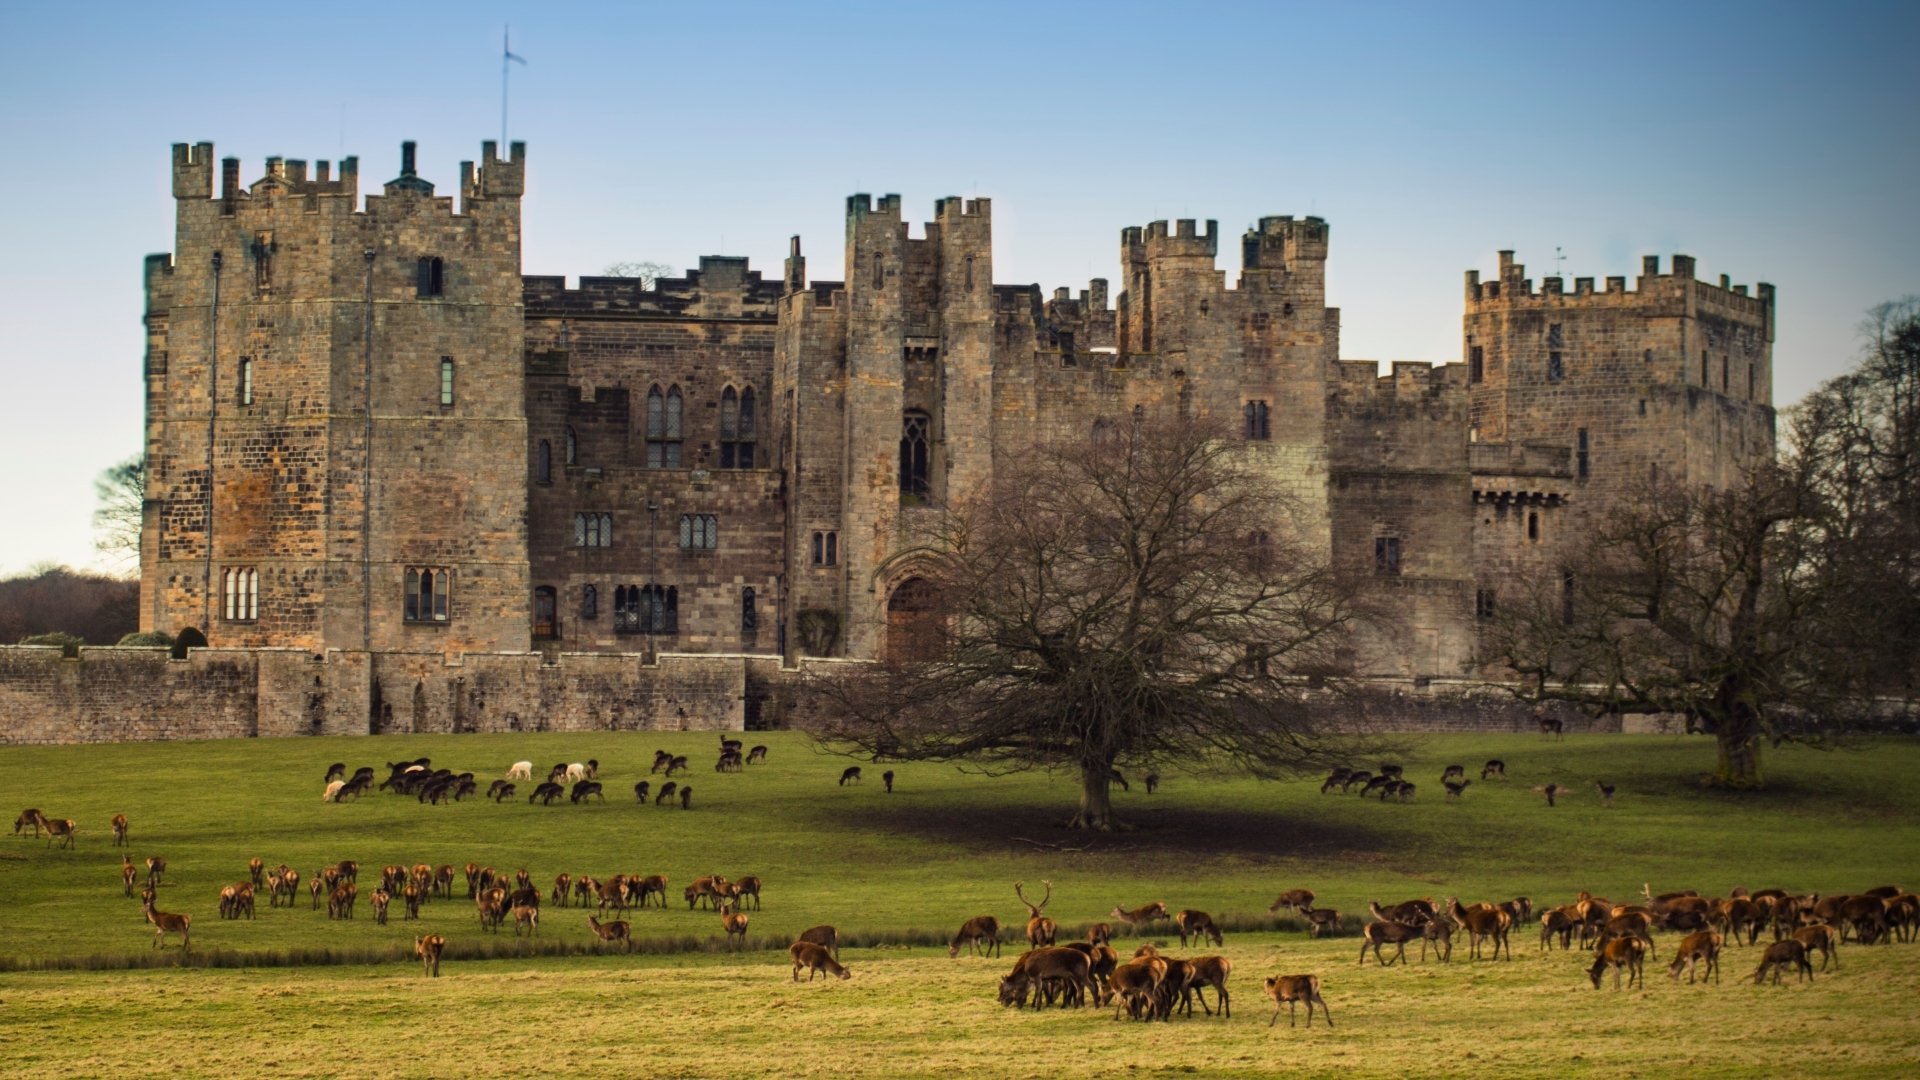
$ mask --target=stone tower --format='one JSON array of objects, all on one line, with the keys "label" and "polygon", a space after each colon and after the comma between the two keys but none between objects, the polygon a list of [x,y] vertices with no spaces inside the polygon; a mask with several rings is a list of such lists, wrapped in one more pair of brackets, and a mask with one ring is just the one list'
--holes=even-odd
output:
[{"label": "stone tower", "polygon": [[528,647],[520,204],[525,179],[522,143],[503,161],[489,141],[479,168],[462,163],[459,206],[416,173],[413,143],[403,144],[401,174],[359,206],[357,158],[315,164],[269,158],[264,177],[243,188],[237,159],[225,159],[215,194],[212,144],[175,145],[172,170],[178,217],[174,252],[147,260],[147,496],[142,545],[142,629],[175,632],[198,627],[213,644],[439,653]]}]

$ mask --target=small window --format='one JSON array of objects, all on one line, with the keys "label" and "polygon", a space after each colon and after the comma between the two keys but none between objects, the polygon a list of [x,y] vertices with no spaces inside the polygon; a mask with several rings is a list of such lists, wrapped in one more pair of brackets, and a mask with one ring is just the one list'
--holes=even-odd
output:
[{"label": "small window", "polygon": [[598,609],[597,587],[592,584],[588,584],[583,587],[580,609],[580,618],[585,619],[597,619]]},{"label": "small window", "polygon": [[930,416],[923,411],[911,410],[904,413],[899,448],[899,491],[902,505],[916,505],[926,502],[930,495],[929,466],[930,455],[929,440]]},{"label": "small window", "polygon": [[557,590],[551,586],[539,586],[534,589],[534,609],[532,635],[535,639],[550,640],[559,636],[559,621],[557,615]]},{"label": "small window", "polygon": [[565,431],[564,444],[564,463],[568,466],[578,465],[578,442],[575,430],[569,426]]},{"label": "small window", "polygon": [[612,546],[612,519],[610,514],[585,512],[574,515],[574,547],[607,548]]},{"label": "small window", "polygon": [[1529,541],[1538,541],[1540,536],[1539,515],[1537,511],[1529,511],[1527,517],[1527,534]]},{"label": "small window", "polygon": [[1654,360],[1654,351],[1651,349],[1645,349],[1643,356],[1643,361],[1647,364],[1652,364]]},{"label": "small window", "polygon": [[1377,574],[1390,575],[1399,575],[1401,571],[1401,556],[1400,539],[1396,537],[1377,537],[1375,544],[1375,569]]},{"label": "small window", "polygon": [[1548,332],[1547,341],[1549,348],[1564,348],[1564,336],[1561,324],[1550,324]]},{"label": "small window", "polygon": [[717,518],[713,515],[681,515],[679,523],[679,536],[681,549],[691,551],[712,551],[717,549]]},{"label": "small window", "polygon": [[755,396],[753,388],[749,386],[737,392],[734,387],[728,385],[723,392],[721,402],[720,467],[727,469],[749,469],[755,466],[756,435]]},{"label": "small window", "polygon": [[244,357],[239,360],[238,391],[239,405],[248,406],[254,404],[253,369],[253,360]]},{"label": "small window", "polygon": [[971,293],[974,289],[974,256],[969,255],[964,258],[964,291]]},{"label": "small window", "polygon": [[1244,407],[1244,437],[1249,440],[1270,440],[1270,407],[1266,400],[1249,400]]},{"label": "small window", "polygon": [[442,357],[440,363],[440,377],[439,402],[442,407],[448,407],[454,405],[455,371],[455,365],[452,357]]},{"label": "small window", "polygon": [[637,633],[640,628],[640,590],[633,586],[621,585],[616,587],[614,595],[614,627],[616,634]]},{"label": "small window", "polygon": [[1729,366],[1730,362],[1728,357],[1723,355],[1721,371],[1722,392],[1726,393],[1730,391],[1730,376]]},{"label": "small window", "polygon": [[1563,353],[1553,350],[1549,355],[1547,369],[1547,379],[1554,382],[1561,381],[1564,377]]},{"label": "small window", "polygon": [[877,250],[872,253],[873,287],[877,290],[884,288],[884,261],[883,254]]},{"label": "small window", "polygon": [[1470,383],[1481,383],[1484,378],[1484,350],[1482,346],[1476,345],[1470,347],[1469,353],[1470,375]]},{"label": "small window", "polygon": [[1700,382],[1703,387],[1710,386],[1709,367],[1709,358],[1707,350],[1703,350],[1701,355],[1700,378]]},{"label": "small window", "polygon": [[248,567],[225,568],[222,575],[223,591],[223,618],[228,621],[255,621],[258,615],[259,574],[256,568]]},{"label": "small window", "polygon": [[1495,591],[1491,589],[1479,589],[1476,593],[1476,617],[1481,621],[1491,621],[1495,615]]},{"label": "small window", "polygon": [[543,484],[550,484],[552,477],[552,452],[550,442],[543,439],[538,442],[536,452],[536,482]]},{"label": "small window", "polygon": [[682,465],[683,396],[677,385],[664,391],[656,384],[649,391],[647,401],[646,435],[647,439],[647,467],[651,469],[679,469]]},{"label": "small window", "polygon": [[837,531],[817,531],[812,534],[812,564],[816,566],[837,566]]},{"label": "small window", "polygon": [[654,585],[648,585],[636,590],[628,590],[633,595],[637,613],[637,632],[650,634],[676,634],[678,629],[677,622],[677,588]]},{"label": "small window", "polygon": [[1577,432],[1576,471],[1578,479],[1586,479],[1589,475],[1589,436],[1587,428],[1580,428]]},{"label": "small window", "polygon": [[741,630],[744,635],[753,635],[757,630],[757,615],[755,590],[751,587],[747,587],[742,590],[741,607]]},{"label": "small window", "polygon": [[1756,393],[1756,374],[1754,365],[1749,364],[1747,368],[1747,387],[1746,396],[1749,401],[1757,400]]},{"label": "small window", "polygon": [[450,621],[450,598],[451,570],[443,567],[408,567],[405,572],[404,618],[408,622],[444,623]]},{"label": "small window", "polygon": [[423,298],[438,297],[443,294],[444,276],[443,260],[439,257],[423,257],[417,261],[417,296]]},{"label": "small window", "polygon": [[1638,415],[1642,417],[1647,416],[1647,403],[1645,399],[1638,399]]}]

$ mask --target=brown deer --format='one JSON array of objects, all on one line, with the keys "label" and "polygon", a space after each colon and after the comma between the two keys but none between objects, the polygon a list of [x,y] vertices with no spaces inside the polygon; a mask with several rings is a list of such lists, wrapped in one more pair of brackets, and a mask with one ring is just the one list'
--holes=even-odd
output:
[{"label": "brown deer", "polygon": [[164,935],[169,934],[177,934],[181,937],[183,951],[190,951],[190,941],[189,937],[191,918],[189,914],[175,914],[159,912],[154,905],[154,896],[150,887],[143,895],[143,912],[147,921],[155,927],[154,948],[164,948]]},{"label": "brown deer", "polygon": [[1139,927],[1157,921],[1165,920],[1170,917],[1165,902],[1157,901],[1129,911],[1117,905],[1110,914],[1116,918],[1132,927]]},{"label": "brown deer", "polygon": [[1495,778],[1505,780],[1505,764],[1503,760],[1497,759],[1490,759],[1483,766],[1480,779],[1484,782]]},{"label": "brown deer", "polygon": [[57,839],[61,841],[60,846],[64,848],[71,848],[77,833],[77,822],[72,819],[43,818],[40,823],[46,830],[49,847]]},{"label": "brown deer", "polygon": [[1702,962],[1706,964],[1705,972],[1699,977],[1703,986],[1708,976],[1719,984],[1719,956],[1724,938],[1714,931],[1696,931],[1683,938],[1676,950],[1675,958],[1669,964],[1669,977],[1677,982],[1682,969],[1687,970],[1689,986],[1695,982],[1695,968]]},{"label": "brown deer", "polygon": [[1594,989],[1600,990],[1602,977],[1608,967],[1614,970],[1616,991],[1621,988],[1621,973],[1623,969],[1628,973],[1627,987],[1631,988],[1635,982],[1643,982],[1643,964],[1647,951],[1647,944],[1643,939],[1636,937],[1619,937],[1605,941],[1597,952],[1596,958],[1588,973]]},{"label": "brown deer", "polygon": [[1555,935],[1559,936],[1561,949],[1566,950],[1570,948],[1573,933],[1579,925],[1577,910],[1574,905],[1565,905],[1543,912],[1540,918],[1541,926],[1541,940],[1540,947],[1542,951],[1550,951]]},{"label": "brown deer", "polygon": [[749,917],[743,913],[738,913],[730,902],[722,905],[719,909],[724,930],[729,940],[735,943],[735,947],[744,948],[749,924]]},{"label": "brown deer", "polygon": [[691,806],[692,790],[691,785],[686,785],[681,788],[679,795],[680,806],[684,810],[690,810]]},{"label": "brown deer", "polygon": [[746,761],[749,763],[756,763],[765,761],[768,750],[767,745],[756,745],[748,749]]},{"label": "brown deer", "polygon": [[1369,947],[1373,950],[1377,963],[1381,966],[1391,966],[1394,961],[1382,961],[1381,948],[1384,944],[1396,945],[1396,961],[1404,961],[1404,944],[1422,936],[1424,927],[1417,927],[1394,921],[1375,921],[1363,927],[1363,941],[1359,956],[1359,963],[1363,965]]},{"label": "brown deer", "polygon": [[1324,795],[1335,786],[1345,787],[1352,773],[1349,768],[1336,766],[1331,768],[1327,777],[1323,782],[1320,792]]},{"label": "brown deer", "polygon": [[817,974],[824,973],[843,980],[852,978],[851,972],[839,963],[829,948],[804,940],[793,942],[788,950],[792,964],[792,981],[799,982],[799,972],[804,968],[808,970],[808,981],[812,982]]},{"label": "brown deer", "polygon": [[389,907],[392,895],[386,888],[377,888],[370,896],[370,900],[374,914],[376,924],[383,925],[387,923]]},{"label": "brown deer", "polygon": [[512,912],[515,922],[515,937],[519,936],[524,926],[529,936],[537,936],[539,919],[539,907],[535,904],[517,904],[512,907]]},{"label": "brown deer", "polygon": [[250,859],[248,864],[249,876],[256,889],[261,888],[263,884],[264,863],[262,859],[256,856]]},{"label": "brown deer", "polygon": [[1032,948],[1054,945],[1058,928],[1055,920],[1042,914],[1051,897],[1051,881],[1043,881],[1047,893],[1037,905],[1024,897],[1023,882],[1016,882],[1016,894],[1022,904],[1028,909],[1030,916],[1026,929],[1027,940]]},{"label": "brown deer", "polygon": [[1225,985],[1233,967],[1231,960],[1223,956],[1210,955],[1193,959],[1190,963],[1192,970],[1190,985],[1194,995],[1202,1003],[1203,1011],[1212,1016],[1201,989],[1211,986],[1216,992],[1220,1015],[1224,1018],[1230,1018],[1230,995]]},{"label": "brown deer", "polygon": [[1214,946],[1223,946],[1222,933],[1209,914],[1203,911],[1191,909],[1183,909],[1175,915],[1174,920],[1179,931],[1183,948],[1187,946],[1189,937],[1199,941],[1211,942]]},{"label": "brown deer", "polygon": [[1166,960],[1157,957],[1147,957],[1133,960],[1117,966],[1109,978],[1104,1004],[1119,1000],[1115,1013],[1117,1020],[1121,1008],[1125,1008],[1130,1018],[1139,1019],[1152,1014],[1152,1003],[1167,972]]},{"label": "brown deer", "polygon": [[839,952],[839,943],[837,930],[833,925],[823,924],[808,929],[799,935],[796,942],[816,945],[827,950],[837,959]]},{"label": "brown deer", "polygon": [[1111,943],[1113,931],[1111,924],[1104,922],[1097,922],[1090,925],[1087,930],[1087,943],[1105,945]]},{"label": "brown deer", "polygon": [[[658,896],[661,909],[665,909],[667,905],[667,888],[670,880],[664,875],[650,875],[639,879],[632,890],[637,906],[648,906],[648,896]],[[755,893],[756,908],[759,908],[757,889]]]},{"label": "brown deer", "polygon": [[1306,1001],[1309,1007],[1309,1029],[1313,1020],[1314,1006],[1318,1005],[1328,1026],[1333,1026],[1329,1010],[1321,992],[1321,984],[1318,975],[1301,975],[1268,977],[1265,981],[1265,993],[1276,1002],[1276,1010],[1269,1024],[1270,1028],[1276,1024],[1281,1005],[1287,1006],[1290,1018],[1290,1027],[1296,1026],[1297,1002]]},{"label": "brown deer", "polygon": [[1425,963],[1429,946],[1443,963],[1450,963],[1452,947],[1451,942],[1453,927],[1449,921],[1441,919],[1434,919],[1428,921],[1422,929],[1422,939],[1421,962]]},{"label": "brown deer", "polygon": [[277,906],[282,902],[290,909],[297,901],[297,896],[300,880],[299,872],[291,868],[287,868],[279,874],[276,887],[270,895],[270,905]]},{"label": "brown deer", "polygon": [[762,879],[757,875],[748,874],[742,876],[733,883],[735,896],[740,900],[740,907],[744,908],[746,898],[752,898],[754,910],[761,910],[761,892],[763,885]]},{"label": "brown deer", "polygon": [[1042,947],[1029,951],[1018,958],[1012,972],[1000,980],[1000,997],[1002,1004],[1022,1004],[1031,990],[1035,1008],[1051,1002],[1058,992],[1062,1006],[1084,1004],[1087,990],[1098,991],[1091,973],[1091,957],[1087,952],[1063,947]]},{"label": "brown deer", "polygon": [[858,783],[862,781],[861,768],[857,766],[850,766],[843,771],[839,778],[838,785],[843,787],[850,783]]},{"label": "brown deer", "polygon": [[1839,933],[1829,925],[1823,923],[1797,929],[1792,933],[1792,939],[1799,941],[1808,954],[1817,949],[1822,955],[1821,971],[1826,971],[1830,959],[1835,970],[1839,969],[1838,949],[1840,942]]},{"label": "brown deer", "polygon": [[949,952],[950,958],[956,958],[963,944],[968,946],[975,955],[988,955],[988,950],[996,957],[1000,955],[999,926],[996,918],[991,915],[981,915],[966,921],[951,942]]},{"label": "brown deer", "polygon": [[632,952],[633,940],[631,936],[629,923],[621,920],[615,920],[603,923],[590,913],[588,920],[590,927],[600,942],[607,945],[616,942],[624,943],[625,951]]},{"label": "brown deer", "polygon": [[440,961],[446,943],[444,936],[437,933],[416,937],[414,949],[416,956],[423,962],[423,975],[430,977],[438,977],[440,973]]},{"label": "brown deer", "polygon": [[1301,914],[1308,922],[1307,929],[1310,937],[1316,938],[1327,932],[1337,932],[1341,929],[1342,915],[1338,910],[1332,909],[1305,908],[1301,910]]},{"label": "brown deer", "polygon": [[561,872],[556,875],[550,899],[559,907],[568,907],[571,891],[571,875],[565,872]]},{"label": "brown deer", "polygon": [[111,828],[113,839],[113,846],[124,846],[128,844],[128,819],[124,813],[116,813],[111,820]]},{"label": "brown deer", "polygon": [[405,920],[418,920],[422,899],[422,891],[417,884],[408,883],[402,887],[400,894],[402,898]]},{"label": "brown deer", "polygon": [[1317,895],[1311,889],[1297,888],[1284,891],[1269,908],[1268,913],[1274,913],[1286,908],[1301,911],[1312,908]]},{"label": "brown deer", "polygon": [[342,881],[330,894],[328,902],[328,919],[353,919],[353,910],[357,894],[357,887],[352,881]]},{"label": "brown deer", "polygon": [[1417,928],[1432,920],[1437,913],[1431,899],[1419,898],[1397,904],[1390,908],[1382,909],[1376,901],[1369,900],[1369,910],[1377,920],[1396,922]]},{"label": "brown deer", "polygon": [[41,835],[41,823],[44,818],[43,813],[37,808],[27,808],[17,816],[13,826],[13,833],[16,835],[30,826],[33,831],[33,838],[38,839]]},{"label": "brown deer", "polygon": [[1763,984],[1768,971],[1772,969],[1775,985],[1780,983],[1782,970],[1790,965],[1795,968],[1799,977],[1812,982],[1814,975],[1806,945],[1796,938],[1790,938],[1769,944],[1756,970],[1754,978],[1756,985]]},{"label": "brown deer", "polygon": [[126,898],[131,898],[134,894],[134,885],[137,879],[137,870],[129,857],[123,855],[122,875]]},{"label": "brown deer", "polygon": [[442,864],[434,871],[433,891],[438,895],[444,898],[451,898],[456,876],[456,868],[451,864]]},{"label": "brown deer", "polygon": [[162,857],[146,857],[144,864],[147,871],[148,887],[157,887],[164,875],[166,868],[166,860]]}]

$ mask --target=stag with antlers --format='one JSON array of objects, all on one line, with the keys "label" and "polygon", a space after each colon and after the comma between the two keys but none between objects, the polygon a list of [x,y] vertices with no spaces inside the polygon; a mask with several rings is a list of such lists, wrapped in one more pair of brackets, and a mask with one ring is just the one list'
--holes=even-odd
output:
[{"label": "stag with antlers", "polygon": [[1026,932],[1031,947],[1053,946],[1057,935],[1057,924],[1054,919],[1044,916],[1043,911],[1051,898],[1051,881],[1045,880],[1046,894],[1037,905],[1025,898],[1023,890],[1024,882],[1016,882],[1016,895],[1029,912],[1030,916]]}]

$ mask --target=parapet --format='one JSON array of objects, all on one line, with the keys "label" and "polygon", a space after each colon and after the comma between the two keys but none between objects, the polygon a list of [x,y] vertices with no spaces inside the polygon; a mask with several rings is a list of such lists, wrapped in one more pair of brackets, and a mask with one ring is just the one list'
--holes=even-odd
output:
[{"label": "parapet", "polygon": [[[343,196],[357,199],[357,157],[341,159],[338,179],[332,176],[330,162],[317,160],[314,175],[309,179],[306,160],[275,157],[267,158],[265,175],[248,188],[240,185],[240,159],[228,158],[221,162],[220,198],[228,202],[271,193],[304,196]],[[210,199],[214,197],[213,182],[214,145],[209,141],[195,144],[175,143],[172,148],[173,193],[176,199]]]},{"label": "parapet", "polygon": [[1390,363],[1388,374],[1380,375],[1378,362],[1370,360],[1339,360],[1335,364],[1334,379],[1336,390],[1348,396],[1387,398],[1394,397],[1413,398],[1467,389],[1468,382],[1466,365],[1458,363],[1433,364],[1417,361],[1395,361]]},{"label": "parapet", "polygon": [[990,199],[980,198],[965,200],[957,196],[950,196],[936,200],[935,207],[936,222],[945,223],[951,218],[978,218],[982,222],[990,221]]},{"label": "parapet", "polygon": [[1210,264],[1217,255],[1218,222],[1208,219],[1204,233],[1199,232],[1195,219],[1178,219],[1170,233],[1167,220],[1152,221],[1145,228],[1129,227],[1122,230],[1123,260],[1130,264],[1169,258],[1206,259]]},{"label": "parapet", "polygon": [[1672,273],[1662,275],[1660,255],[1643,256],[1642,271],[1631,291],[1624,276],[1606,276],[1604,291],[1595,292],[1593,277],[1575,277],[1572,293],[1567,292],[1563,276],[1544,277],[1537,291],[1510,249],[1498,252],[1497,278],[1484,283],[1477,269],[1465,273],[1465,298],[1469,306],[1545,304],[1615,306],[1622,303],[1682,302],[1690,298],[1706,300],[1756,319],[1771,320],[1776,288],[1767,282],[1758,283],[1751,296],[1746,285],[1735,285],[1723,274],[1717,285],[1695,279],[1696,259],[1683,253],[1672,256]]},{"label": "parapet", "polygon": [[858,219],[870,216],[890,217],[897,222],[901,217],[901,196],[893,193],[882,195],[876,205],[872,196],[867,193],[856,193],[847,198],[847,213],[850,223]]},{"label": "parapet", "polygon": [[1290,269],[1302,260],[1324,262],[1328,255],[1330,229],[1324,219],[1312,215],[1298,221],[1290,215],[1262,217],[1256,227],[1243,235],[1243,269]]}]

